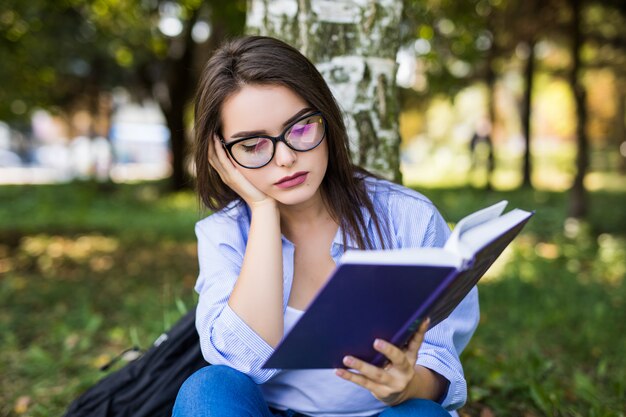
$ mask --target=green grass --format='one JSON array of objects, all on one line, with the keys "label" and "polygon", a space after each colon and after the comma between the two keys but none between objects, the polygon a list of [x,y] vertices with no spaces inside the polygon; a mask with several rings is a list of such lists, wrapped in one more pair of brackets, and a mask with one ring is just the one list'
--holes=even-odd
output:
[{"label": "green grass", "polygon": [[[103,188],[90,182],[62,185],[0,187],[0,416],[59,416],[73,398],[104,375],[97,368],[126,348],[135,345],[146,348],[196,301],[193,289],[197,271],[193,225],[201,216],[195,197],[190,193],[166,194],[161,182]],[[473,210],[504,198],[513,206],[537,210],[537,215],[480,285],[481,324],[462,357],[469,386],[469,401],[461,413],[475,417],[490,411],[497,416],[626,416],[626,287],[623,280],[626,273],[626,192],[592,192],[590,220],[585,223],[568,222],[564,232],[567,194],[527,190],[492,192],[460,188],[419,190],[432,199],[451,223]]]}]

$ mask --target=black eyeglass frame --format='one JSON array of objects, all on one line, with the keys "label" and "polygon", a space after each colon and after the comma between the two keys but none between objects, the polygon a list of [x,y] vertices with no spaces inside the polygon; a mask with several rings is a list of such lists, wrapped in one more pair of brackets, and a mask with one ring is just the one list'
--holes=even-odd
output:
[{"label": "black eyeglass frame", "polygon": [[[321,144],[327,135],[327,123],[321,111],[317,111],[306,114],[289,124],[279,136],[259,135],[255,135],[239,138],[231,142],[226,142],[220,132],[219,137],[221,144],[228,152],[235,162],[241,166],[248,169],[259,169],[269,164],[274,157],[276,150],[277,142],[282,142],[291,149],[297,152],[307,152],[313,150]],[[316,145],[308,149],[304,150],[297,149],[290,145],[285,136],[297,123],[303,120],[318,115],[321,117],[323,123],[324,131],[323,136]],[[253,139],[256,138],[262,138],[269,139],[273,145],[272,154],[269,160],[264,164],[260,166],[247,166],[239,162],[233,154],[231,149],[234,145],[247,140]]]}]

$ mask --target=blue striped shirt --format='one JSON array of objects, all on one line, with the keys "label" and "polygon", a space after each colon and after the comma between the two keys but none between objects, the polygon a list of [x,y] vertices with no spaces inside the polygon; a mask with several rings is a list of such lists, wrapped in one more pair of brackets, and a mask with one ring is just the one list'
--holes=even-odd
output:
[{"label": "blue striped shirt", "polygon": [[[246,374],[259,384],[263,384],[282,371],[275,369],[261,369],[263,364],[273,352],[273,348],[248,326],[228,305],[228,300],[241,269],[250,225],[250,212],[246,205],[234,203],[224,209],[196,223],[200,272],[195,288],[199,295],[196,323],[204,356],[209,363],[228,365]],[[424,196],[410,189],[382,180],[366,178],[366,187],[380,221],[388,228],[385,247],[392,248],[443,246],[450,233],[448,226],[432,203]],[[475,287],[448,318],[427,332],[419,353],[417,363],[438,373],[449,381],[447,392],[441,402],[446,409],[453,410],[464,404],[467,396],[467,388],[459,355],[469,341],[478,323],[479,316],[478,293]],[[294,245],[283,236],[282,241],[283,275],[283,312],[287,307],[294,274]],[[344,250],[357,248],[356,244],[349,236],[344,243],[339,229],[329,250],[333,259],[337,264]],[[377,249],[383,246],[368,211],[362,208],[368,231]],[[322,415],[351,415],[345,410],[316,410]],[[337,395],[337,390],[329,385],[325,391],[318,393],[320,398]],[[355,389],[363,389],[355,385]]]}]

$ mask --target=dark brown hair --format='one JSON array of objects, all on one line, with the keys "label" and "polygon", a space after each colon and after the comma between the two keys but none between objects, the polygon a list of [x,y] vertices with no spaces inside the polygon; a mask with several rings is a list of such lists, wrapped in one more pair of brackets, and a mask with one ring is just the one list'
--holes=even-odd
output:
[{"label": "dark brown hair", "polygon": [[365,207],[369,212],[379,235],[384,244],[379,221],[372,202],[367,194],[363,180],[364,175],[372,175],[351,163],[347,134],[341,112],[324,79],[311,62],[296,49],[281,41],[270,37],[250,36],[236,39],[225,43],[212,55],[203,71],[195,100],[195,160],[198,194],[205,206],[213,210],[219,210],[236,200],[242,201],[239,196],[224,183],[208,161],[208,148],[214,134],[221,133],[221,108],[226,99],[245,85],[279,85],[287,87],[298,94],[313,108],[321,112],[327,121],[328,167],[321,185],[321,194],[332,216],[342,228],[344,240],[348,234],[362,250],[373,246],[372,238],[367,233],[361,207]]}]

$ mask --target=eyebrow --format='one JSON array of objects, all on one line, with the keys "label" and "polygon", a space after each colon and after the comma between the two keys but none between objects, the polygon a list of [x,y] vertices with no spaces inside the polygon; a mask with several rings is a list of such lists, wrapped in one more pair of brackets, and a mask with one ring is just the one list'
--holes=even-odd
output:
[{"label": "eyebrow", "polygon": [[[258,135],[267,134],[267,131],[263,130],[256,130],[252,131],[241,131],[234,134],[229,137],[232,139],[243,138]],[[305,107],[299,111],[283,123],[283,128],[287,126],[296,120],[300,117],[312,111],[313,109],[309,107]]]}]

